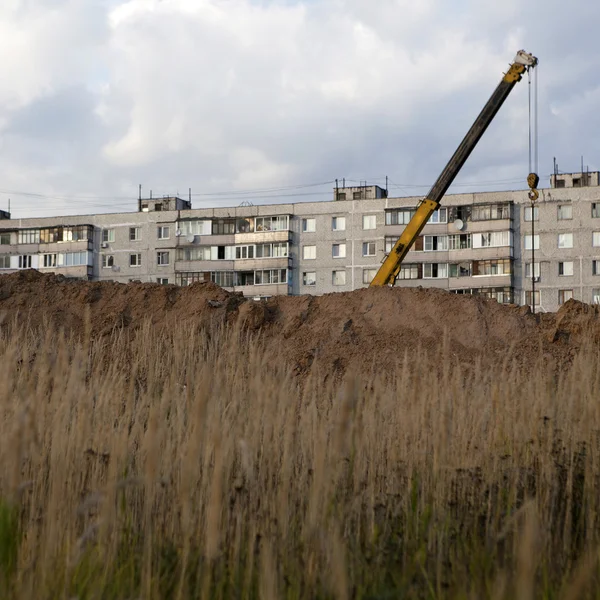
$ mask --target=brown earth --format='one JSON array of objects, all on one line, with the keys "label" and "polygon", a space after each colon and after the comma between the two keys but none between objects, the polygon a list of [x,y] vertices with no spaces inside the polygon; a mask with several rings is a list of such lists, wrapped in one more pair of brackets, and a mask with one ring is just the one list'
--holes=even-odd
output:
[{"label": "brown earth", "polygon": [[202,326],[217,322],[229,327],[237,324],[266,338],[270,345],[285,356],[296,373],[306,373],[315,360],[328,372],[341,374],[352,368],[388,367],[404,358],[405,352],[412,358],[420,350],[434,359],[444,346],[456,360],[464,364],[473,364],[478,360],[514,359],[524,365],[541,355],[558,366],[567,364],[587,339],[600,346],[600,308],[570,300],[555,314],[532,315],[527,307],[507,306],[478,297],[456,295],[440,290],[420,288],[372,288],[320,296],[277,297],[261,303],[244,299],[240,293],[230,293],[211,283],[198,283],[184,288],[154,284],[121,284],[109,282],[84,282],[28,270],[0,277],[0,329],[15,321],[34,327],[59,327],[76,335],[84,332],[87,311],[93,337],[106,335],[117,329],[135,330],[147,319],[157,326],[188,322]]}]

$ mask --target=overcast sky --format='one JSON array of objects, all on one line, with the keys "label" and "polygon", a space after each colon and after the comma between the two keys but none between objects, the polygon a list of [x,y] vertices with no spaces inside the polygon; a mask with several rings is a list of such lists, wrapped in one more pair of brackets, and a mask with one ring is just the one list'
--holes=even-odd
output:
[{"label": "overcast sky", "polygon": [[[0,208],[6,209],[10,197],[13,217],[133,210],[139,182],[146,196],[193,192],[193,206],[236,206],[246,199],[254,203],[329,199],[335,178],[382,184],[389,175],[391,195],[425,195],[521,47],[539,57],[539,173],[546,188],[555,155],[561,171],[579,171],[581,156],[592,171],[600,168],[600,44],[597,31],[600,3],[572,0],[430,0],[0,0]],[[465,166],[451,192],[524,188],[528,169],[528,84],[526,78],[515,88]]]}]

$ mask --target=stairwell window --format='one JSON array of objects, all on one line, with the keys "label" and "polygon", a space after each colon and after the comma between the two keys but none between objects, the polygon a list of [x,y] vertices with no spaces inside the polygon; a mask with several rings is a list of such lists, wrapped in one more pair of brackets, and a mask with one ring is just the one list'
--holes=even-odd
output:
[{"label": "stairwell window", "polygon": [[565,205],[558,205],[557,218],[559,220],[572,220],[572,206],[570,203]]},{"label": "stairwell window", "polygon": [[564,233],[558,235],[558,248],[573,248],[573,234],[571,233]]},{"label": "stairwell window", "polygon": [[332,257],[335,258],[345,258],[346,256],[346,244],[344,243],[339,243],[337,244],[333,244],[332,247]]},{"label": "stairwell window", "polygon": [[376,215],[363,215],[363,230],[369,230],[376,229]]},{"label": "stairwell window", "polygon": [[559,262],[558,265],[558,275],[561,276],[572,276],[573,274],[574,268],[574,264],[571,260],[567,262]]},{"label": "stairwell window", "polygon": [[341,270],[337,271],[333,271],[332,274],[332,283],[334,286],[338,286],[345,285],[346,283],[346,271],[344,270]]}]

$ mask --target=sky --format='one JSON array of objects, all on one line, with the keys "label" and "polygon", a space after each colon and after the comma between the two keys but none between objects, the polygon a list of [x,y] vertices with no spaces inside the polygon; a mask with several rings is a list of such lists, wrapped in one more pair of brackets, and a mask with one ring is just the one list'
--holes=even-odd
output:
[{"label": "sky", "polygon": [[[135,210],[139,183],[145,196],[187,195],[191,187],[193,207],[331,200],[335,180],[384,185],[387,175],[390,196],[425,195],[521,48],[538,56],[538,130],[540,187],[548,187],[555,156],[560,171],[573,172],[582,166],[600,170],[600,43],[596,29],[600,18],[600,3],[578,0],[566,4],[557,0],[247,0],[1,0],[0,15],[0,210],[10,206],[13,218]],[[452,186],[451,193],[525,188],[528,169],[528,78],[516,86]]]}]

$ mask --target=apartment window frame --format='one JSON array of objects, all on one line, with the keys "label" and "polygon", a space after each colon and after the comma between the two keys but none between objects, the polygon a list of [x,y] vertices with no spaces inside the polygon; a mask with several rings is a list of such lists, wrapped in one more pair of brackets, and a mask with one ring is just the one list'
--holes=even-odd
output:
[{"label": "apartment window frame", "polygon": [[346,217],[344,216],[333,216],[332,219],[332,231],[345,231],[346,229]]},{"label": "apartment window frame", "polygon": [[342,286],[346,285],[347,278],[345,269],[338,270],[332,270],[332,285],[337,287],[338,286]]},{"label": "apartment window frame", "polygon": [[[302,285],[311,287],[316,286],[316,271],[308,271],[302,273]],[[312,275],[312,278],[308,277]]]},{"label": "apartment window frame", "polygon": [[416,263],[403,263],[398,274],[396,278],[398,280],[414,280],[422,278],[422,264]]},{"label": "apartment window frame", "polygon": [[471,208],[471,220],[474,222],[482,221],[505,220],[510,219],[510,204],[506,203],[493,203],[489,204],[474,204]]},{"label": "apartment window frame", "polygon": [[9,232],[1,232],[0,235],[0,245],[10,245],[11,243],[11,233]]},{"label": "apartment window frame", "polygon": [[558,292],[558,302],[559,306],[563,305],[564,303],[573,298],[573,289],[559,289]]},{"label": "apartment window frame", "polygon": [[236,218],[218,218],[212,220],[211,229],[211,235],[231,235],[235,234],[236,230]]},{"label": "apartment window frame", "polygon": [[337,242],[332,244],[332,258],[337,259],[346,258],[346,242]]},{"label": "apartment window frame", "polygon": [[114,255],[108,254],[102,254],[101,263],[101,268],[105,269],[106,268],[110,268],[114,267]]},{"label": "apartment window frame", "polygon": [[525,290],[525,305],[530,306],[534,305],[533,304],[532,300],[534,301],[536,306],[540,306],[541,302],[540,303],[541,299],[540,290],[536,290],[535,293],[532,299],[532,290]]},{"label": "apartment window frame", "polygon": [[167,250],[160,250],[162,251],[158,251],[156,256],[157,258],[157,266],[168,266],[170,263],[170,252]]},{"label": "apartment window frame", "polygon": [[557,220],[561,221],[564,220],[573,220],[573,204],[560,204],[557,208]]},{"label": "apartment window frame", "polygon": [[129,256],[129,267],[133,268],[137,268],[141,267],[142,261],[142,254],[140,253],[130,253]]},{"label": "apartment window frame", "polygon": [[[557,246],[560,249],[572,249],[574,246],[574,234],[571,232],[558,233]],[[569,244],[566,240],[570,240]]]},{"label": "apartment window frame", "polygon": [[449,245],[448,235],[445,234],[441,235],[423,235],[423,251],[427,252],[444,251],[448,251]]},{"label": "apartment window frame", "polygon": [[129,230],[129,240],[130,242],[134,242],[141,241],[142,238],[141,233],[141,227],[130,227]]},{"label": "apartment window frame", "polygon": [[367,268],[366,267],[363,271],[362,281],[364,285],[369,285],[377,274],[377,269]]},{"label": "apartment window frame", "polygon": [[423,263],[423,279],[447,279],[449,270],[448,267],[448,263]]},{"label": "apartment window frame", "polygon": [[0,269],[9,269],[11,268],[10,261],[11,256],[9,255],[0,255]]},{"label": "apartment window frame", "polygon": [[[160,240],[166,240],[170,239],[170,226],[166,225],[161,225],[157,226],[157,239]],[[165,232],[166,230],[166,234],[165,236]]]},{"label": "apartment window frame", "polygon": [[531,222],[532,220],[531,216],[533,211],[534,222],[538,222],[539,220],[539,207],[537,206],[532,207],[526,206],[524,208],[524,221],[527,222]]},{"label": "apartment window frame", "polygon": [[255,232],[272,231],[284,231],[289,230],[289,215],[280,215],[278,216],[273,216],[255,217]]},{"label": "apartment window frame", "polygon": [[432,213],[430,218],[427,224],[448,224],[448,211],[446,207],[440,207]]},{"label": "apartment window frame", "polygon": [[[524,275],[526,279],[531,279],[532,276],[531,271],[531,265],[532,265],[531,261],[525,263],[525,266]],[[535,262],[534,273],[533,277],[539,278],[541,275],[541,263],[538,261]]]},{"label": "apartment window frame", "polygon": [[32,268],[32,255],[19,255],[18,260],[18,269],[28,269]]},{"label": "apartment window frame", "polygon": [[594,218],[600,218],[600,201],[596,202],[592,202],[591,205],[591,217]]},{"label": "apartment window frame", "polygon": [[18,237],[17,242],[19,244],[40,244],[40,229],[25,229],[20,231],[19,229],[17,237]]},{"label": "apartment window frame", "polygon": [[595,305],[600,305],[600,288],[592,288],[592,296],[591,303]]},{"label": "apartment window frame", "polygon": [[161,285],[169,285],[169,278],[159,277],[157,279],[157,283]]},{"label": "apartment window frame", "polygon": [[600,247],[600,231],[593,231],[592,234],[592,247]]},{"label": "apartment window frame", "polygon": [[102,243],[114,243],[115,241],[115,229],[113,228],[104,228],[103,230],[102,228],[101,239]]},{"label": "apartment window frame", "polygon": [[302,232],[305,233],[315,233],[316,231],[316,218],[312,217],[307,217],[309,218],[303,218],[302,221]]},{"label": "apartment window frame", "polygon": [[558,276],[563,277],[570,277],[574,275],[574,261],[560,261],[558,264]]},{"label": "apartment window frame", "polygon": [[407,225],[410,221],[414,215],[416,211],[415,209],[401,208],[392,209],[386,210],[385,215],[385,225]]},{"label": "apartment window frame", "polygon": [[377,219],[375,214],[362,214],[362,230],[375,230],[377,227]]},{"label": "apartment window frame", "polygon": [[524,236],[524,250],[532,250],[532,243],[533,245],[533,249],[538,250],[540,249],[540,238],[539,234],[535,234],[532,239],[531,233]]},{"label": "apartment window frame", "polygon": [[236,245],[235,248],[235,260],[247,260],[254,259],[255,255],[255,245]]},{"label": "apartment window frame", "polygon": [[42,261],[43,265],[39,265],[43,268],[56,268],[59,262],[57,253],[48,253],[42,255],[43,259]]},{"label": "apartment window frame", "polygon": [[256,270],[254,273],[254,285],[279,285],[287,283],[287,269],[265,269],[263,270]]},{"label": "apartment window frame", "polygon": [[[316,256],[317,252],[316,251],[316,245],[304,245],[302,248],[302,254],[303,260],[316,260]],[[308,253],[308,255],[312,254],[312,256],[307,256]]]},{"label": "apartment window frame", "polygon": [[592,275],[595,276],[599,276],[600,274],[600,259],[592,259]]},{"label": "apartment window frame", "polygon": [[376,256],[377,246],[376,241],[367,241],[362,243],[362,257],[372,257]]}]

